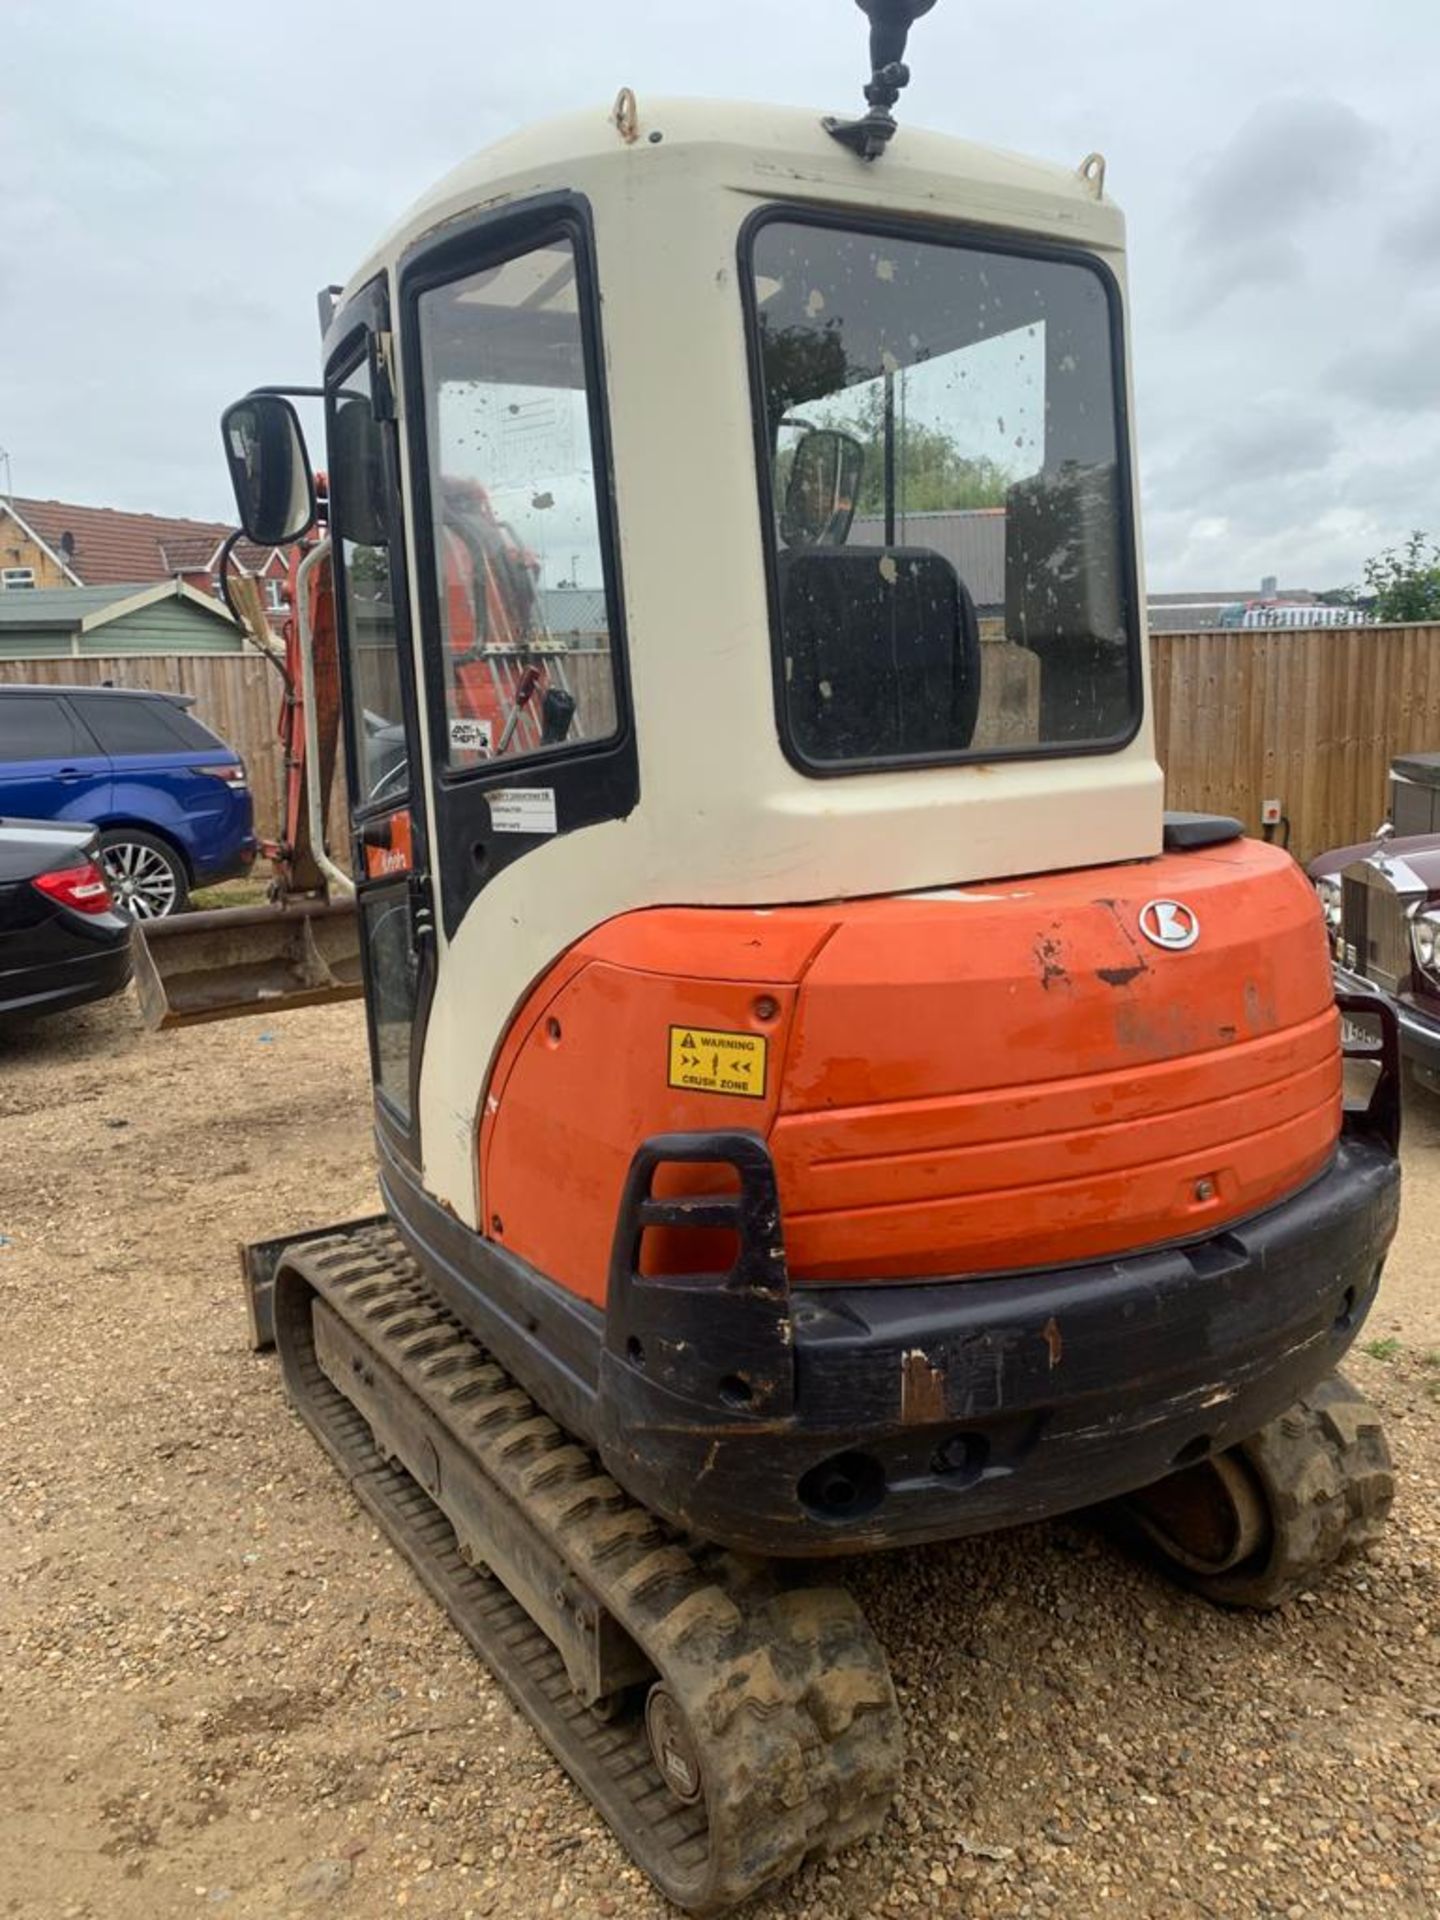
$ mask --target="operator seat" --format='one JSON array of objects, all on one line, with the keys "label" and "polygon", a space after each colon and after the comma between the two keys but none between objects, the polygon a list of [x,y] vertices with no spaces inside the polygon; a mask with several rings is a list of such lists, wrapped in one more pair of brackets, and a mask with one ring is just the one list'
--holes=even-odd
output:
[{"label": "operator seat", "polygon": [[823,763],[947,755],[969,747],[978,713],[981,672],[979,626],[973,599],[947,558],[926,548],[812,546],[780,550],[778,574],[787,706],[792,743],[806,759]]}]

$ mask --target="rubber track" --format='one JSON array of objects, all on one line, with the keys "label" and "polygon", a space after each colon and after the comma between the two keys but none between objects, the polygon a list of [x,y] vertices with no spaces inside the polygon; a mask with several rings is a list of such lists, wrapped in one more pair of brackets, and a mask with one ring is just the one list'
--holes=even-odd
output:
[{"label": "rubber track", "polygon": [[1225,1573],[1192,1581],[1198,1591],[1221,1604],[1272,1611],[1315,1582],[1329,1567],[1362,1554],[1381,1536],[1392,1503],[1396,1484],[1378,1410],[1339,1372],[1331,1374],[1236,1449],[1263,1492],[1272,1525],[1271,1542],[1255,1560]]},{"label": "rubber track", "polygon": [[448,1518],[404,1468],[380,1455],[363,1415],[332,1383],[316,1362],[308,1301],[283,1279],[304,1311],[282,1308],[277,1337],[289,1397],[370,1510],[638,1863],[675,1903],[700,1916],[719,1913],[819,1856],[877,1829],[898,1785],[902,1748],[898,1708],[883,1655],[854,1601],[838,1589],[782,1588],[755,1566],[682,1544],[653,1514],[630,1500],[590,1454],[544,1414],[432,1294],[392,1228],[379,1227],[298,1246],[284,1266],[331,1307],[450,1430],[641,1648],[685,1715],[701,1757],[705,1792],[688,1807],[674,1797],[654,1763],[641,1714],[610,1720],[581,1704],[552,1643],[500,1581],[464,1560]]}]

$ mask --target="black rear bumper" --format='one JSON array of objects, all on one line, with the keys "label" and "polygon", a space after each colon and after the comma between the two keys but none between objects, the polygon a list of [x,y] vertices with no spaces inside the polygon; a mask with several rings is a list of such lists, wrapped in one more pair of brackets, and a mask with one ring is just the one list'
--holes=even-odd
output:
[{"label": "black rear bumper", "polygon": [[67,1010],[119,993],[131,979],[132,965],[127,926],[123,935],[111,944],[38,960],[32,964],[0,971],[0,1018],[25,1019]]},{"label": "black rear bumper", "polygon": [[788,1336],[762,1349],[752,1328],[732,1343],[723,1291],[633,1276],[611,1298],[599,1412],[601,1451],[612,1473],[636,1495],[693,1531],[757,1553],[815,1555],[958,1537],[1093,1504],[1141,1486],[1252,1433],[1336,1366],[1371,1306],[1398,1215],[1399,1164],[1383,1141],[1349,1136],[1323,1176],[1276,1208],[1203,1242],[1067,1269],[985,1279],[790,1289]]},{"label": "black rear bumper", "polygon": [[[642,1149],[621,1216],[607,1312],[603,1315],[468,1229],[426,1195],[409,1168],[381,1145],[385,1204],[438,1292],[540,1402],[595,1449],[625,1488],[683,1529],[760,1555],[817,1556],[956,1537],[1099,1503],[1247,1437],[1336,1366],[1370,1309],[1398,1216],[1399,1169],[1392,1137],[1352,1122],[1325,1173],[1277,1207],[1204,1241],[1066,1269],[993,1277],[825,1287],[788,1285],[769,1154],[755,1136],[677,1136]],[[688,1207],[698,1227],[729,1207],[747,1255],[730,1276],[640,1277],[633,1256],[650,1206],[669,1216]],[[743,1192],[731,1199],[649,1202],[650,1174],[664,1160],[712,1160],[733,1151],[742,1163]]]}]

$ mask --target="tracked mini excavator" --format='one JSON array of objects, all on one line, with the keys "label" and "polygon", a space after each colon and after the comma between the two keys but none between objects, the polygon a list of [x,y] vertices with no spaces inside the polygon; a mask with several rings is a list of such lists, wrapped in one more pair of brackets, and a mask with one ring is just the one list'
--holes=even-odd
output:
[{"label": "tracked mini excavator", "polygon": [[[1165,814],[1151,731],[1129,410],[1123,227],[1094,154],[1074,172],[895,127],[908,28],[934,0],[859,0],[872,25],[864,115],[637,99],[514,136],[449,175],[322,304],[330,525],[307,579],[332,592],[383,1215],[247,1250],[256,1345],[275,1341],[293,1406],[633,1856],[680,1907],[710,1915],[880,1824],[901,1767],[901,1725],[883,1654],[853,1599],[795,1563],[941,1541],[1103,1503],[1181,1580],[1223,1604],[1272,1607],[1377,1534],[1393,1491],[1379,1420],[1335,1369],[1371,1306],[1397,1216],[1398,1069],[1388,1016],[1348,1073],[1320,906],[1294,862],[1222,817]],[[274,387],[232,406],[223,431],[245,531],[269,544],[305,534],[315,490],[295,408]],[[158,1001],[203,989],[170,932],[156,942]],[[241,980],[228,1012],[286,1002]]]}]

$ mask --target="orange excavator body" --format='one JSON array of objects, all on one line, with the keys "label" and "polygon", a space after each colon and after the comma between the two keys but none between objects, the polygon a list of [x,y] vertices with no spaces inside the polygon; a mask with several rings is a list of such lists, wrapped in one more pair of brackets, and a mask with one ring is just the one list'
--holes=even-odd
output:
[{"label": "orange excavator body", "polygon": [[[480,1136],[481,1217],[503,1246],[586,1300],[604,1304],[612,1228],[636,1139],[743,1123],[764,1138],[775,1165],[792,1282],[892,1280],[1037,1268],[1209,1235],[1299,1189],[1333,1156],[1342,1118],[1341,1060],[1325,940],[1308,883],[1280,850],[1240,840],[1143,863],[925,895],[757,911],[658,909],[622,915],[580,941],[530,995],[495,1063]],[[1181,893],[1206,931],[1189,951],[1164,951],[1136,933],[1146,901]],[[670,1273],[721,1265],[719,1242],[659,1227],[646,1237],[645,1264]]]}]

